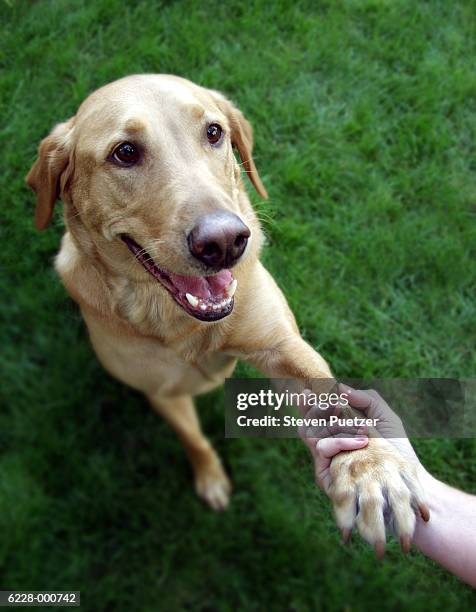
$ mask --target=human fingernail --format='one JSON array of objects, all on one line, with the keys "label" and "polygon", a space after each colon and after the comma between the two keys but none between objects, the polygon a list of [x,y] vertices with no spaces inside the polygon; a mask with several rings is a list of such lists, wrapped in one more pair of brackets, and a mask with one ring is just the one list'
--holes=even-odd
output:
[{"label": "human fingernail", "polygon": [[365,436],[356,436],[354,439],[355,441],[360,442],[365,442],[367,441],[367,437]]}]

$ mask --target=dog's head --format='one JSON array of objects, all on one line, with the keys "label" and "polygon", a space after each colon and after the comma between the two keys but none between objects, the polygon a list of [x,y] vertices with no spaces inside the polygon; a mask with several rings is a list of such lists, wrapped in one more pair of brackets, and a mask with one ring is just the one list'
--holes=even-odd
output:
[{"label": "dog's head", "polygon": [[[63,199],[68,227],[82,250],[98,256],[110,270],[138,281],[151,280],[151,274],[187,313],[199,319],[209,321],[217,320],[232,312],[236,284],[231,269],[257,253],[261,243],[261,231],[241,181],[241,165],[259,194],[268,197],[252,158],[252,129],[240,111],[220,93],[202,88],[180,78],[166,75],[145,75],[128,77],[107,85],[89,96],[70,120],[57,126],[41,143],[38,157],[26,179],[37,195],[35,222],[40,231],[48,225],[57,199]],[[238,151],[242,164],[234,160],[233,147]]]}]

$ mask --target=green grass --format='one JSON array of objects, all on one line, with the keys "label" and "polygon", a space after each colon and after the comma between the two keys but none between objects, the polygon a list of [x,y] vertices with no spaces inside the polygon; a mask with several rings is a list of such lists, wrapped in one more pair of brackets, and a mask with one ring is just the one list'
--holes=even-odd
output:
[{"label": "green grass", "polygon": [[[33,196],[22,183],[41,139],[56,122],[69,118],[89,91],[120,76],[139,72],[171,72],[223,91],[236,100],[255,127],[257,163],[271,198],[258,204],[269,241],[263,258],[286,294],[306,338],[328,358],[337,376],[475,376],[476,304],[475,70],[475,6],[471,0],[298,2],[122,2],[118,0],[21,2],[13,0],[0,3],[2,70],[0,74],[2,274],[0,280],[1,305],[0,524],[0,586],[4,589],[81,589],[85,611],[224,610],[465,610],[475,603],[470,589],[416,552],[404,559],[393,542],[383,564],[357,538],[349,548],[341,546],[327,500],[315,489],[307,453],[298,440],[225,440],[222,392],[200,399],[204,426],[224,458],[236,486],[232,506],[223,516],[208,511],[194,496],[187,462],[175,436],[152,414],[141,397],[108,377],[97,363],[79,315],[50,267],[64,226],[58,209],[53,226],[40,235],[33,228]],[[467,490],[475,491],[473,440],[420,440],[416,448],[433,474]]]}]

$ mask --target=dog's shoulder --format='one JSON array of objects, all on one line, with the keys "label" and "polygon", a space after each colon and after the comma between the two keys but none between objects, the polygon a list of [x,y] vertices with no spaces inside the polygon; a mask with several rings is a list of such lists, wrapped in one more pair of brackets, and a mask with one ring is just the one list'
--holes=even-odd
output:
[{"label": "dog's shoulder", "polygon": [[62,239],[60,250],[55,260],[55,268],[62,280],[68,292],[81,308],[85,308],[101,317],[110,317],[113,313],[113,305],[109,289],[97,266],[93,265],[80,251],[76,245],[70,233],[66,232]]}]

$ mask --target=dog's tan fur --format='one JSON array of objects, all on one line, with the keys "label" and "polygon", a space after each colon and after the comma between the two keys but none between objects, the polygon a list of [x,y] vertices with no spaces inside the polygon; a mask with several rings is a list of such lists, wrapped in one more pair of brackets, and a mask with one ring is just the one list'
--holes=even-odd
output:
[{"label": "dog's tan fur", "polygon": [[[252,129],[240,111],[218,92],[204,89],[180,78],[166,75],[130,76],[101,88],[86,99],[74,117],[56,127],[40,146],[39,156],[26,179],[37,195],[36,224],[40,230],[47,226],[57,197],[63,201],[67,229],[55,264],[65,286],[80,307],[99,361],[113,376],[145,394],[156,411],[168,421],[179,435],[194,467],[197,492],[215,509],[227,506],[231,485],[213,448],[202,433],[191,397],[220,385],[232,373],[237,357],[249,361],[268,376],[310,380],[332,376],[327,362],[301,338],[294,318],[277,284],[258,260],[263,236],[241,177],[241,168],[233,154],[233,146],[238,149],[244,169],[261,197],[267,195],[252,159]],[[188,252],[186,238],[199,214],[221,208],[237,214],[251,228],[251,238],[244,255],[232,271],[238,283],[233,313],[216,323],[202,323],[185,313],[161,285],[138,264],[118,236],[122,232],[133,235],[162,268],[183,275],[200,275],[200,269]],[[380,485],[392,489],[393,472],[401,467],[402,459],[382,440],[372,440],[367,449],[353,454],[343,453],[333,460],[334,498],[339,525],[349,527],[358,487],[368,489],[370,497],[361,518],[363,535],[372,543],[382,538],[381,523],[370,510],[381,500]],[[117,168],[106,159],[116,144],[133,138],[141,143],[145,152],[143,161],[134,168]],[[218,121],[225,129],[225,143],[213,149],[203,137],[204,124]],[[412,510],[407,499],[401,509],[407,518],[403,530],[405,536],[413,533]]]}]

